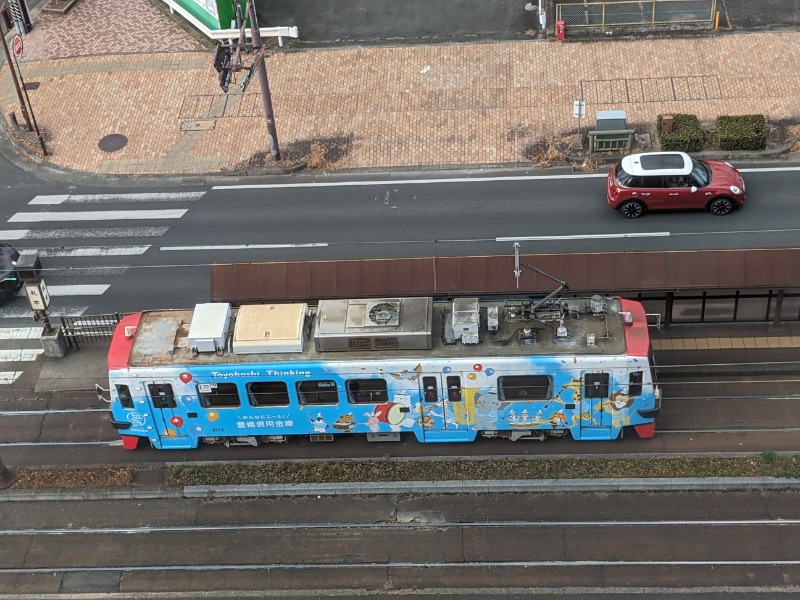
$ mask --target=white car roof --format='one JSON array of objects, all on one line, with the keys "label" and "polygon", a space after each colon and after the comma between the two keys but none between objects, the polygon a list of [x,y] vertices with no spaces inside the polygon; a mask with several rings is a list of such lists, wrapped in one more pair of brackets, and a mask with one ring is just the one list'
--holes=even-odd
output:
[{"label": "white car roof", "polygon": [[632,154],[624,157],[621,162],[622,169],[633,176],[645,176],[650,175],[654,176],[667,175],[689,175],[694,167],[691,159],[685,152],[651,152]]}]

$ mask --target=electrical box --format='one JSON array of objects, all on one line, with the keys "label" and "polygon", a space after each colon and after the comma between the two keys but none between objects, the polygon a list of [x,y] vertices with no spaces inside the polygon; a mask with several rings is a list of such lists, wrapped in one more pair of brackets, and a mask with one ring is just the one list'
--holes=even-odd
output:
[{"label": "electrical box", "polygon": [[626,112],[623,110],[610,110],[608,111],[596,111],[596,131],[615,131],[627,129]]},{"label": "electrical box", "polygon": [[195,353],[224,351],[231,317],[230,305],[226,303],[207,303],[196,305],[193,315],[188,335],[188,345]]}]

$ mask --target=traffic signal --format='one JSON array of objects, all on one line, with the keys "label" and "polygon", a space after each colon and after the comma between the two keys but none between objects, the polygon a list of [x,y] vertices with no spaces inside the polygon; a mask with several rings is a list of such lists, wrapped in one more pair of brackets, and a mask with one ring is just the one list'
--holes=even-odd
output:
[{"label": "traffic signal", "polygon": [[213,65],[219,74],[219,82],[222,89],[227,94],[232,75],[231,62],[231,49],[223,45],[218,45],[215,52]]}]

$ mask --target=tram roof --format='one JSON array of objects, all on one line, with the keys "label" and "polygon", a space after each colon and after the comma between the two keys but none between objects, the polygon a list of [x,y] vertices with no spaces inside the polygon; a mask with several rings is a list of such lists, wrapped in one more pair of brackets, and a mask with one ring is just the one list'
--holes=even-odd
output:
[{"label": "tram roof", "polygon": [[[465,343],[447,338],[448,314],[452,316],[453,304],[449,302],[432,302],[429,335],[431,349],[319,351],[313,331],[318,308],[308,308],[307,327],[301,327],[301,350],[297,352],[237,352],[235,340],[218,352],[194,352],[190,344],[192,326],[195,310],[148,311],[141,314],[132,336],[127,363],[130,367],[213,365],[280,362],[284,363],[325,360],[334,362],[405,359],[423,361],[429,358],[449,357],[453,359],[500,356],[523,357],[529,356],[622,355],[626,353],[626,329],[624,303],[618,298],[603,298],[603,313],[592,313],[588,298],[568,299],[563,323],[570,335],[558,338],[555,331],[561,322],[557,317],[549,322],[506,318],[506,309],[519,303],[480,302],[481,310],[497,306],[500,321],[497,334],[488,334],[484,323],[478,344]],[[226,337],[232,338],[237,327],[236,321],[248,312],[232,308],[230,324],[226,326]],[[534,340],[526,338],[525,328],[535,328]],[[644,320],[643,309],[637,319]],[[120,366],[119,356],[113,363]],[[249,331],[247,325],[240,328]]]}]

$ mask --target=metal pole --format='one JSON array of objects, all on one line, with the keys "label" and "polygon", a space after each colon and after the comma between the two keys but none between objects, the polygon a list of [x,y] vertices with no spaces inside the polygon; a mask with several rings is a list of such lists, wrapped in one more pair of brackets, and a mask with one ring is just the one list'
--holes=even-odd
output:
[{"label": "metal pole", "polygon": [[[263,106],[266,120],[270,149],[273,160],[277,161],[281,158],[274,118],[271,97],[267,75],[265,60],[261,59],[257,66]],[[262,43],[259,32],[254,4],[252,0],[248,0],[247,6],[251,22],[251,36],[254,48],[258,49],[262,48]]]},{"label": "metal pole", "polygon": [[[27,129],[29,132],[33,130],[23,98],[15,70],[12,64],[10,52],[5,37],[6,33],[1,25],[0,28],[0,38],[2,38],[2,43],[6,59],[6,63],[11,71],[13,81],[20,104],[21,111],[26,124]],[[8,8],[7,1],[0,5],[0,13],[6,14]]]},{"label": "metal pole", "polygon": [[36,121],[32,106],[28,96],[21,70],[19,67],[18,62],[15,55],[14,60],[15,64],[19,73],[20,80],[25,99],[30,109],[30,116],[42,150],[45,157],[48,155],[44,142]]},{"label": "metal pole", "polygon": [[53,329],[51,324],[46,310],[44,310],[39,312],[42,319],[43,325],[43,332],[45,335],[49,335],[53,333]]}]

